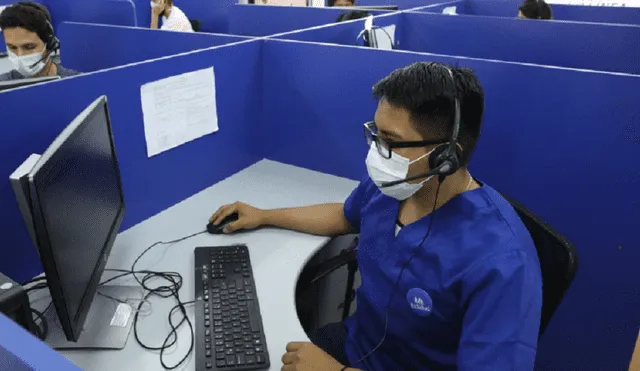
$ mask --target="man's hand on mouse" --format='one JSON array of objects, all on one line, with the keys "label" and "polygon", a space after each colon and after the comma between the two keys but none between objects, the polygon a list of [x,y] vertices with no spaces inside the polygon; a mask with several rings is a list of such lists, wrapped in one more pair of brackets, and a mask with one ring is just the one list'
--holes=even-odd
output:
[{"label": "man's hand on mouse", "polygon": [[264,224],[264,215],[265,211],[241,202],[236,202],[232,204],[222,206],[210,217],[209,222],[215,225],[219,224],[228,216],[234,213],[238,213],[238,220],[227,225],[224,229],[224,233],[232,233],[239,230],[254,229]]}]

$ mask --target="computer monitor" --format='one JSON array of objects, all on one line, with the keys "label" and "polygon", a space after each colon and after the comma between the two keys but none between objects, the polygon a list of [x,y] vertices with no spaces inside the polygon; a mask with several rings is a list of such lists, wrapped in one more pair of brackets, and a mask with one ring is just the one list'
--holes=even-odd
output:
[{"label": "computer monitor", "polygon": [[60,79],[60,76],[47,76],[43,77],[18,79],[4,81],[0,81],[0,91],[17,88],[19,87],[31,85],[39,83],[51,81]]},{"label": "computer monitor", "polygon": [[367,10],[383,10],[398,11],[399,7],[396,5],[364,5],[362,6],[353,6],[349,7],[350,9]]},{"label": "computer monitor", "polygon": [[[85,349],[105,348],[110,349],[120,349],[125,346],[131,328],[133,309],[128,300],[140,300],[142,294],[139,287],[115,286],[98,286],[125,212],[125,205],[119,169],[109,117],[107,100],[104,96],[97,99],[69,124],[38,159],[30,158],[35,163],[27,175],[27,187],[16,184],[13,191],[26,191],[17,201],[30,204],[20,208],[28,225],[31,217],[33,234],[47,280],[56,314],[44,313],[50,328],[45,342],[58,349],[80,348]],[[24,176],[14,173],[11,180],[21,179],[24,186]]]}]

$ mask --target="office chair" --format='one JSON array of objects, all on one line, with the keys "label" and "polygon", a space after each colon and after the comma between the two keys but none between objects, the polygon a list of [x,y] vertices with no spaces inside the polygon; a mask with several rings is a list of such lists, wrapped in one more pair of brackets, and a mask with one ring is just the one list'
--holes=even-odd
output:
[{"label": "office chair", "polygon": [[[553,229],[542,220],[524,206],[509,198],[504,196],[515,209],[532,237],[539,259],[542,273],[543,289],[543,299],[539,335],[543,334],[573,279],[577,270],[578,258],[576,249],[565,237]],[[307,269],[301,274],[298,284],[297,293],[303,293],[314,284],[339,268],[346,265],[348,269],[348,277],[342,314],[343,321],[349,316],[352,302],[355,296],[353,285],[358,267],[356,258],[358,238],[355,239],[349,248],[343,250],[340,254],[317,265]]]},{"label": "office chair", "polygon": [[201,21],[199,20],[189,19],[189,21],[191,24],[192,28],[194,31],[195,32],[199,32],[201,28]]}]

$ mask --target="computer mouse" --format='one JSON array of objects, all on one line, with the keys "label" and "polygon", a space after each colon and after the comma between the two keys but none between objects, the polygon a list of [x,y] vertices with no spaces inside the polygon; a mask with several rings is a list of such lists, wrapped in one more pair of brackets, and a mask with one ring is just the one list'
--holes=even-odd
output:
[{"label": "computer mouse", "polygon": [[228,224],[238,220],[239,216],[238,213],[232,213],[223,219],[219,224],[215,225],[211,222],[207,224],[206,228],[208,233],[213,234],[223,234],[224,229]]}]

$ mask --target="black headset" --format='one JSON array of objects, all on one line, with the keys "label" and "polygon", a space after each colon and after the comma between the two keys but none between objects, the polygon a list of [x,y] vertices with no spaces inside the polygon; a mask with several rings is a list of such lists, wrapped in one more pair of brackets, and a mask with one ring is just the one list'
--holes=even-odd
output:
[{"label": "black headset", "polygon": [[38,4],[30,2],[18,2],[13,5],[16,6],[21,6],[30,8],[34,9],[43,14],[48,27],[48,31],[45,42],[45,47],[47,51],[52,52],[57,51],[60,47],[60,43],[59,39],[55,35],[54,29],[51,22],[52,20],[50,15],[48,11],[42,6]]},{"label": "black headset", "polygon": [[455,173],[460,167],[460,161],[461,153],[458,146],[461,121],[461,109],[459,100],[456,91],[456,82],[452,70],[445,66],[453,84],[453,100],[454,110],[451,135],[448,143],[440,145],[433,150],[429,156],[429,171],[425,173],[399,180],[390,182],[383,182],[381,185],[382,188],[388,187],[410,181],[433,176],[438,176],[440,183],[448,176]]}]

